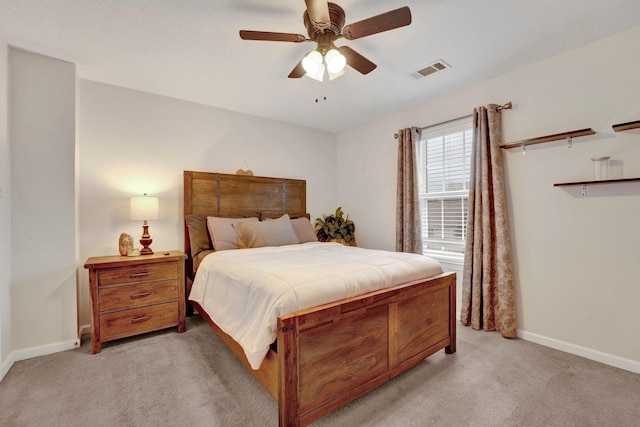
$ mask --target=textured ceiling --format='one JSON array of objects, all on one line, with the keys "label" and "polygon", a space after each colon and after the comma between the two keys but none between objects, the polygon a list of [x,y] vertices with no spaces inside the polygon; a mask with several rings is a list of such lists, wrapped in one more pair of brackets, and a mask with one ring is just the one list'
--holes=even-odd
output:
[{"label": "textured ceiling", "polygon": [[[412,9],[413,22],[410,26],[352,41],[338,40],[337,45],[348,45],[379,66],[365,77],[349,67],[345,75],[331,82],[321,83],[308,78],[288,79],[287,75],[306,52],[316,44],[244,41],[237,36],[240,29],[307,34],[302,22],[305,0],[273,1],[263,0],[0,0],[0,38],[10,45],[75,63],[80,78],[116,85],[334,132],[339,132],[424,101],[432,97],[511,70],[640,24],[640,0],[483,0],[345,0],[336,2],[346,11],[346,22],[351,23],[406,5]],[[410,74],[439,58],[452,67],[417,81]]]}]

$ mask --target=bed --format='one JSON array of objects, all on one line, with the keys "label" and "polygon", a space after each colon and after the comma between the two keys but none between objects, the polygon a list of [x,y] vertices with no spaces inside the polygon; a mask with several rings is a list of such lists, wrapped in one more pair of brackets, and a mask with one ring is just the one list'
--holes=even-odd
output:
[{"label": "bed", "polygon": [[[198,312],[278,403],[279,426],[304,426],[322,417],[410,368],[440,349],[453,354],[456,350],[455,299],[455,273],[441,273],[400,284],[277,316],[276,321],[276,338],[259,365],[249,360],[242,346],[221,328],[198,302],[191,302]],[[203,261],[211,249],[211,242],[198,231],[208,216],[223,218],[277,218],[287,213],[291,218],[306,216],[306,184],[304,180],[184,171],[185,251],[187,255],[187,292],[190,292],[198,266],[207,264],[215,255]]]}]

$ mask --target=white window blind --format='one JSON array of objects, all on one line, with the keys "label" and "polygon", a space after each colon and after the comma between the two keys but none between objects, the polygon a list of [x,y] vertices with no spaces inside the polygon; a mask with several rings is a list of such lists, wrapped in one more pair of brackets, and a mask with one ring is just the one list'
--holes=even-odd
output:
[{"label": "white window blind", "polygon": [[471,152],[472,128],[471,118],[465,118],[441,125],[422,129],[418,146],[419,190],[424,253],[433,257],[453,261],[463,259],[466,233]]}]

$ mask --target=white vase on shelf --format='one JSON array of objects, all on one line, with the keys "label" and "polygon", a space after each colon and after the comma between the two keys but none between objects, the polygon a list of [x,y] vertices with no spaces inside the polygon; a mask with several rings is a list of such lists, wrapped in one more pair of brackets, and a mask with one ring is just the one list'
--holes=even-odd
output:
[{"label": "white vase on shelf", "polygon": [[610,156],[604,156],[600,157],[591,158],[594,168],[594,180],[607,180],[609,176],[609,166]]}]

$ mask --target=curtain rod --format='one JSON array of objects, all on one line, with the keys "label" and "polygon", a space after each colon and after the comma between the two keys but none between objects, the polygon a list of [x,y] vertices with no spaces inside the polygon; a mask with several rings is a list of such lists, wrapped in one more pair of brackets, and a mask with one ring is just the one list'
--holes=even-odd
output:
[{"label": "curtain rod", "polygon": [[[470,115],[467,115],[452,119],[427,126],[415,128],[419,132],[425,129],[436,126],[442,125],[459,120],[471,117],[474,115],[472,114],[468,114]],[[500,105],[496,107],[496,111],[498,111],[512,109],[512,102],[510,101],[502,105]],[[397,139],[399,135],[396,133],[395,135],[394,133],[394,138]]]},{"label": "curtain rod", "polygon": [[418,132],[428,128],[442,125],[453,122],[459,120],[472,117],[474,115],[471,114],[467,115],[452,119],[437,123],[422,127],[417,128]]},{"label": "curtain rod", "polygon": [[[464,116],[453,119],[438,123],[423,127],[417,128],[419,132],[420,131],[427,128],[441,125],[449,123],[458,120],[471,117],[473,116],[473,114],[469,114],[469,115]],[[512,102],[505,103],[507,104],[497,106],[496,111],[506,110],[512,108]]]},{"label": "curtain rod", "polygon": [[[445,121],[427,126],[417,128],[418,131],[420,131],[427,128],[441,125],[466,118],[472,117],[473,114],[468,114],[470,115],[463,116]],[[498,111],[503,110],[512,109],[512,102],[507,102],[506,104],[496,107],[497,112]]]}]

